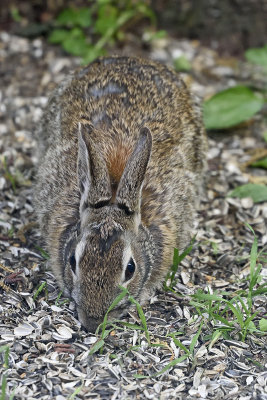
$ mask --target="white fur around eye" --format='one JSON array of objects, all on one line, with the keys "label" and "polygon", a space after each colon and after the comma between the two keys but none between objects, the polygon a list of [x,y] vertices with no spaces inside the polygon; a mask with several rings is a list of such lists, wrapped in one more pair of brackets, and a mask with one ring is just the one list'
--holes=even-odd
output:
[{"label": "white fur around eye", "polygon": [[134,261],[134,259],[130,245],[131,244],[126,244],[126,246],[124,249],[123,255],[122,258],[122,267],[121,284],[122,286],[127,287],[129,281],[125,282],[125,275],[126,269],[130,259],[132,258]]},{"label": "white fur around eye", "polygon": [[83,255],[86,244],[86,236],[84,235],[79,243],[77,244],[75,252],[76,266],[76,277],[79,278],[79,263],[82,256]]},{"label": "white fur around eye", "polygon": [[85,203],[88,198],[89,191],[90,187],[89,181],[87,180],[85,180],[83,184],[84,186],[84,190],[82,194],[81,193],[80,206],[80,217],[83,213],[82,212],[84,203]]}]

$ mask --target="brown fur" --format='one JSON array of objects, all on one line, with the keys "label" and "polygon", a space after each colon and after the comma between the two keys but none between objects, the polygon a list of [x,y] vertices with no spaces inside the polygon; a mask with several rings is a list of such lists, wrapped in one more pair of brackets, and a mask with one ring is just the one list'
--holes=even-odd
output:
[{"label": "brown fur", "polygon": [[[174,246],[182,251],[189,241],[194,219],[194,209],[204,168],[207,142],[199,107],[177,74],[165,66],[155,62],[136,58],[109,57],[98,60],[70,77],[55,91],[50,100],[40,128],[40,165],[37,176],[36,193],[36,208],[42,232],[51,256],[51,265],[61,287],[75,300],[80,320],[91,331],[101,319],[118,292],[118,284],[125,285],[141,303],[152,294],[154,289],[160,285],[171,264]],[[133,258],[135,265],[135,270],[131,279],[126,280],[127,265]],[[125,299],[117,310],[117,315],[128,306]],[[80,258],[73,267],[73,255]]]},{"label": "brown fur", "polygon": [[109,154],[105,155],[107,166],[111,181],[112,189],[112,202],[114,202],[117,188],[127,162],[132,151],[132,149],[126,146],[124,143],[120,142],[121,143],[116,144],[113,148],[109,149]]}]

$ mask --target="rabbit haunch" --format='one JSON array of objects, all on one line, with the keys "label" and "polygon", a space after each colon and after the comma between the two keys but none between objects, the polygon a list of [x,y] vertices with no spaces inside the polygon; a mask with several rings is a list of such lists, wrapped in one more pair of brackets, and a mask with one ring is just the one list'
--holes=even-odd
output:
[{"label": "rabbit haunch", "polygon": [[[199,108],[178,75],[167,67],[158,63],[137,58],[112,57],[100,59],[69,77],[55,90],[50,99],[39,130],[40,163],[37,175],[35,195],[37,214],[43,236],[50,254],[51,266],[59,284],[76,303],[79,319],[91,331],[101,322],[105,313],[119,291],[118,286],[123,284],[138,301],[144,302],[161,283],[171,264],[174,246],[182,251],[189,241],[194,219],[194,212],[198,186],[201,186],[207,143]],[[125,298],[113,312],[113,316],[119,316],[127,310],[129,303]]]}]

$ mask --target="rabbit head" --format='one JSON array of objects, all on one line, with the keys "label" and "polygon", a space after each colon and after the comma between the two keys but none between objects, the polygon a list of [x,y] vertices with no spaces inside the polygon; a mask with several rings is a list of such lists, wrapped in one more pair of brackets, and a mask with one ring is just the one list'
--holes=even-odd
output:
[{"label": "rabbit head", "polygon": [[[80,193],[79,223],[70,229],[69,239],[67,239],[63,250],[64,272],[64,282],[67,294],[74,299],[80,321],[90,331],[94,330],[102,320],[109,306],[120,291],[119,285],[126,287],[135,298],[140,299],[144,288],[144,283],[150,273],[153,257],[150,244],[150,235],[148,230],[142,225],[140,209],[142,188],[152,148],[152,138],[149,129],[142,128],[136,144],[127,162],[119,182],[115,190],[112,186],[107,166],[103,156],[92,137],[93,128],[89,125],[79,125],[77,169],[77,182]],[[128,306],[126,298],[113,313],[116,316],[123,314],[123,310]]]}]

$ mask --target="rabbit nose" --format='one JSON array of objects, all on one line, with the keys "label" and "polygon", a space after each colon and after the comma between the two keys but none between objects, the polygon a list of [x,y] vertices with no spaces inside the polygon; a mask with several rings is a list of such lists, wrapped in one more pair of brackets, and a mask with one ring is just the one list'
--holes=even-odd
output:
[{"label": "rabbit nose", "polygon": [[87,318],[85,327],[86,327],[87,330],[93,333],[94,333],[99,325],[103,320],[104,319]]},{"label": "rabbit nose", "polygon": [[94,333],[96,330],[98,326],[103,320],[103,318],[96,318],[85,315],[87,314],[81,309],[77,309],[78,314],[78,318],[79,320],[86,329],[90,332]]}]

